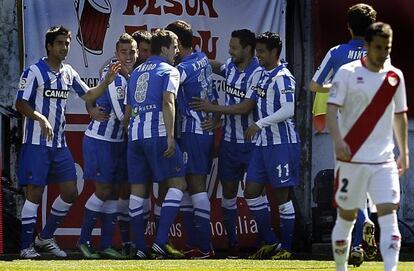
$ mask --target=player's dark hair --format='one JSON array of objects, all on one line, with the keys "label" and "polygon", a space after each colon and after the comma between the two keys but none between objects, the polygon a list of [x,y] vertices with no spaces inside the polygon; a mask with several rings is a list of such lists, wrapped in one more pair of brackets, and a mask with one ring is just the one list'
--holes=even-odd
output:
[{"label": "player's dark hair", "polygon": [[143,30],[140,30],[136,31],[131,35],[133,39],[137,42],[137,44],[138,46],[141,42],[145,42],[149,44],[151,43],[151,36],[152,36],[150,32],[148,31]]},{"label": "player's dark hair", "polygon": [[174,39],[178,39],[178,37],[172,32],[167,30],[161,29],[157,29],[153,34],[151,40],[151,54],[154,55],[160,55],[162,46],[163,47],[165,47],[169,48],[174,41]]},{"label": "player's dark hair", "polygon": [[387,38],[392,37],[392,33],[393,34],[391,26],[389,24],[381,22],[376,22],[369,26],[367,30],[366,29],[365,41],[368,43],[370,43],[373,39],[374,36],[378,36],[380,37]]},{"label": "player's dark hair", "polygon": [[182,20],[178,20],[174,22],[169,24],[165,29],[171,31],[177,35],[178,39],[183,47],[187,48],[191,48],[192,46],[193,32],[190,24]]},{"label": "player's dark hair", "polygon": [[347,12],[348,25],[352,31],[355,36],[365,36],[366,29],[373,23],[376,21],[376,17],[377,13],[370,5],[360,3],[350,7]]},{"label": "player's dark hair", "polygon": [[281,52],[282,46],[282,42],[279,35],[275,33],[267,31],[261,34],[256,37],[256,43],[258,43],[265,44],[267,49],[270,50],[277,49],[277,57],[279,57]]},{"label": "player's dark hair", "polygon": [[231,34],[231,37],[234,38],[238,38],[242,47],[244,48],[248,46],[250,46],[252,55],[254,55],[256,42],[255,35],[253,32],[247,29],[242,29],[238,30],[234,30]]},{"label": "player's dark hair", "polygon": [[47,54],[48,55],[49,55],[49,51],[47,47],[48,43],[52,45],[55,40],[57,36],[62,35],[67,36],[71,41],[71,32],[66,28],[62,26],[51,26],[47,31],[45,35],[45,47]]}]

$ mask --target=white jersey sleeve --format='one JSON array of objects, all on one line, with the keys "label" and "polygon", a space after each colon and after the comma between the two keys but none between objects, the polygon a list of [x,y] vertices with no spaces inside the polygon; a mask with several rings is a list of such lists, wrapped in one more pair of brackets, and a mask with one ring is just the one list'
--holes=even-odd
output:
[{"label": "white jersey sleeve", "polygon": [[347,84],[347,78],[349,75],[349,71],[345,69],[342,68],[341,67],[335,75],[332,81],[332,85],[329,92],[328,104],[334,104],[338,106],[342,106],[344,103],[346,96],[348,88]]},{"label": "white jersey sleeve", "polygon": [[400,83],[394,96],[395,109],[395,113],[400,113],[408,111],[406,93],[405,82],[404,77],[402,72],[398,73],[398,74],[400,78]]}]

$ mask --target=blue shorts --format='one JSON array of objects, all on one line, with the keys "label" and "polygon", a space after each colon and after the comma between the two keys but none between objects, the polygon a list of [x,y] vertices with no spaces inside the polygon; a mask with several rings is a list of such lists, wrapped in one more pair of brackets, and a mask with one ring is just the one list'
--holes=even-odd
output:
[{"label": "blue shorts", "polygon": [[152,138],[128,142],[127,158],[128,176],[129,183],[134,184],[143,184],[149,181],[161,182],[174,177],[184,177],[185,173],[182,154],[178,144],[176,144],[175,152],[172,157],[166,158],[162,155],[167,148],[167,141],[166,137],[159,137],[157,138]]},{"label": "blue shorts", "polygon": [[83,155],[84,179],[96,181],[102,183],[106,183],[113,184],[125,182],[127,181],[126,154],[126,142],[112,142],[96,139],[88,136],[84,136],[83,141]]},{"label": "blue shorts", "polygon": [[247,170],[251,157],[254,146],[254,143],[234,143],[222,140],[220,144],[219,154],[218,159],[218,176],[221,181],[242,181],[244,174]]},{"label": "blue shorts", "polygon": [[40,145],[26,144],[22,144],[19,156],[18,177],[20,186],[24,186],[30,184],[40,186],[45,186],[51,183],[60,183],[70,181],[76,182],[77,179],[75,166],[73,158],[68,148],[67,147],[59,148],[54,148]]},{"label": "blue shorts", "polygon": [[212,157],[212,149],[214,141],[214,135],[205,135],[190,133],[182,133],[179,142],[180,147],[183,154],[183,162],[185,166],[185,170],[187,175],[191,174],[194,175],[206,175],[210,173]]},{"label": "blue shorts", "polygon": [[256,146],[252,154],[252,158],[247,171],[246,182],[253,182],[266,184],[270,183],[273,188],[280,188],[294,186],[299,183],[300,146],[300,144],[296,143],[294,144],[281,144],[266,146]]}]

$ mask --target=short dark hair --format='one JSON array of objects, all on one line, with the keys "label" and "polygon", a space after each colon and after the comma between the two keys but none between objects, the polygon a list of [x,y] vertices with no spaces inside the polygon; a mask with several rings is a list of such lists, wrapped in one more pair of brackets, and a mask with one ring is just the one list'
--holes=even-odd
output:
[{"label": "short dark hair", "polygon": [[49,51],[47,47],[48,44],[53,44],[57,36],[62,35],[67,36],[71,41],[71,31],[66,28],[62,26],[51,26],[47,31],[45,35],[45,48],[48,56],[49,52]]},{"label": "short dark hair", "polygon": [[360,3],[350,7],[347,12],[348,25],[352,31],[355,36],[365,36],[366,29],[373,23],[376,21],[376,17],[377,13],[370,5]]},{"label": "short dark hair", "polygon": [[170,47],[174,40],[179,38],[172,32],[168,30],[161,29],[157,29],[152,35],[151,42],[151,54],[154,55],[160,55],[162,46],[163,47]]},{"label": "short dark hair", "polygon": [[183,47],[187,48],[191,48],[192,46],[193,32],[190,24],[182,20],[178,20],[174,22],[169,24],[165,29],[173,32],[177,35],[178,39]]},{"label": "short dark hair", "polygon": [[270,50],[277,49],[277,57],[279,57],[282,49],[282,41],[279,35],[275,33],[267,31],[261,34],[256,37],[256,43],[258,43],[265,44],[267,49]]},{"label": "short dark hair", "polygon": [[145,30],[139,30],[137,31],[136,31],[131,35],[133,39],[137,42],[137,46],[138,45],[142,42],[145,42],[149,44],[151,43],[151,36],[152,36],[150,32]]},{"label": "short dark hair", "polygon": [[389,24],[381,22],[376,22],[369,26],[367,30],[366,29],[365,41],[368,43],[370,43],[373,39],[374,36],[379,36],[385,38],[386,38],[392,37],[393,32],[391,27]]},{"label": "short dark hair", "polygon": [[255,33],[247,29],[241,29],[239,30],[235,30],[231,33],[231,37],[234,38],[238,38],[242,47],[244,48],[248,46],[251,46],[251,51],[252,55],[254,55],[255,47],[256,44]]},{"label": "short dark hair", "polygon": [[123,33],[119,38],[117,42],[116,43],[116,49],[118,49],[118,45],[121,43],[126,44],[132,44],[136,43],[135,39],[130,35],[127,33]]}]

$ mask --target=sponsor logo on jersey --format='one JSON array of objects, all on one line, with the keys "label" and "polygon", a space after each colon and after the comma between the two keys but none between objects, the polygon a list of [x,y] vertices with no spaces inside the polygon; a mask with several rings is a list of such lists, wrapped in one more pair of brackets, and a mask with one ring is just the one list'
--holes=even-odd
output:
[{"label": "sponsor logo on jersey", "polygon": [[266,90],[262,88],[258,87],[257,86],[256,91],[258,96],[262,98],[266,98]]},{"label": "sponsor logo on jersey", "polygon": [[44,89],[43,96],[44,94],[44,97],[50,98],[63,99],[67,99],[69,95],[69,90],[53,89]]},{"label": "sponsor logo on jersey", "polygon": [[225,92],[230,95],[233,96],[241,98],[244,98],[246,94],[243,90],[227,85],[226,84]]}]

